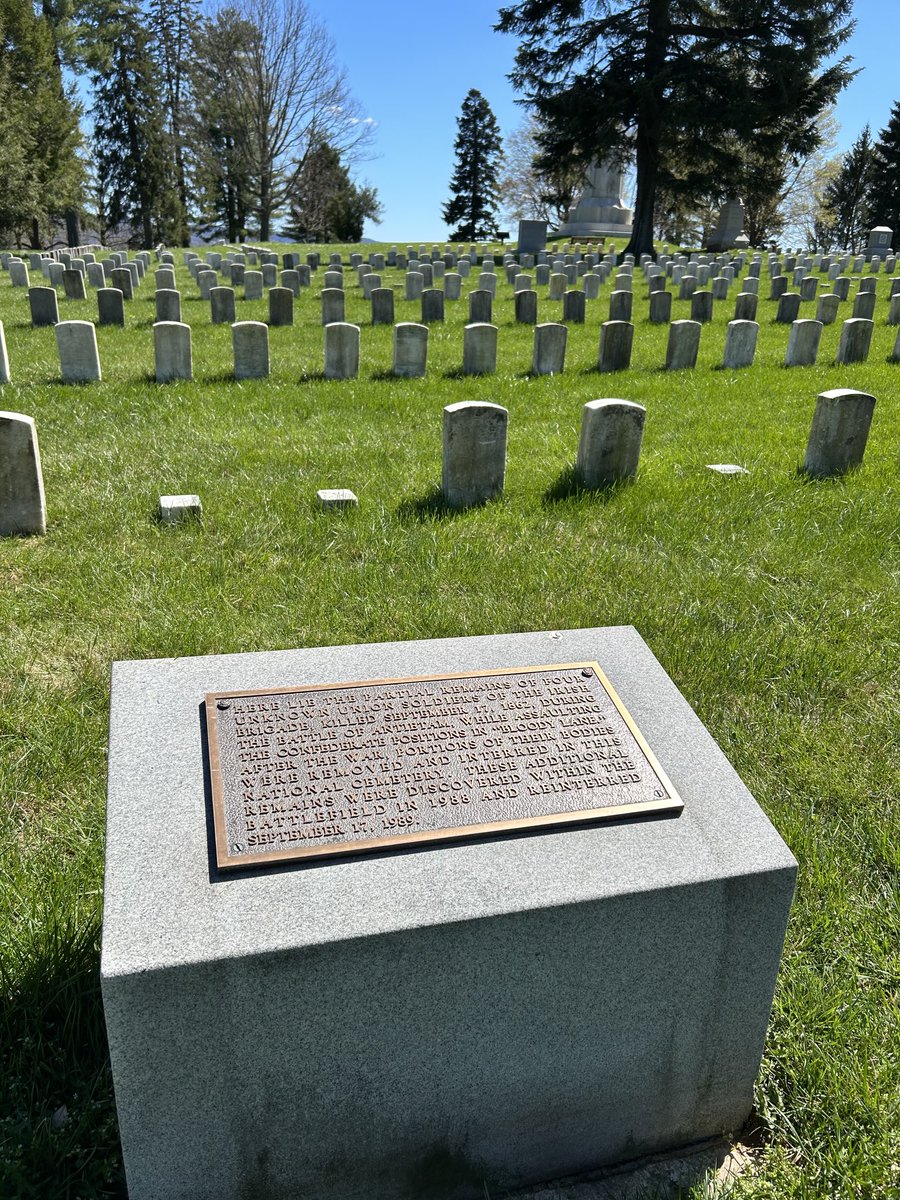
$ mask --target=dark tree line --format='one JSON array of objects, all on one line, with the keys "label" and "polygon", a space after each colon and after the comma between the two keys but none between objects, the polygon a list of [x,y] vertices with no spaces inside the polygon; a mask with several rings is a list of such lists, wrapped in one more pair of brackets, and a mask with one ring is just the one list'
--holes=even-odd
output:
[{"label": "dark tree line", "polygon": [[[29,0],[0,0],[0,26],[6,51],[0,58],[0,95],[8,117],[1,132],[6,167],[0,182],[0,241],[42,245],[64,222],[69,243],[78,243],[82,214],[103,238],[113,230],[141,243],[189,244],[191,230],[236,241],[252,234],[268,241],[281,218],[310,237],[361,238],[364,219],[381,217],[375,189],[355,184],[349,174],[372,137],[372,122],[364,119],[335,60],[334,44],[302,0],[237,0],[201,14],[199,0],[46,0],[37,14]],[[85,115],[75,99],[73,81],[78,74],[90,80],[91,103]],[[311,205],[328,219],[309,220],[304,213]],[[329,172],[318,169],[324,155],[334,161]],[[88,120],[90,136],[81,134],[82,116]],[[328,196],[313,195],[316,187],[330,189]]]},{"label": "dark tree line", "polygon": [[872,136],[870,127],[866,125],[849,150],[843,155],[837,174],[824,191],[822,209],[816,232],[819,247],[824,249],[843,248],[857,252],[865,248],[870,230],[876,226],[886,226],[893,231],[893,249],[900,250],[900,101],[893,105],[889,121],[876,140]]}]

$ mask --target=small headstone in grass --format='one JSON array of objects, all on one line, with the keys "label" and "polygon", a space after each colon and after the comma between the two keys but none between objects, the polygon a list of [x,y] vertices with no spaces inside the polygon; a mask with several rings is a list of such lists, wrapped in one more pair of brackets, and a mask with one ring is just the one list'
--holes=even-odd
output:
[{"label": "small headstone in grass", "polygon": [[758,302],[758,298],[756,294],[742,292],[736,297],[734,319],[739,320],[756,321]]},{"label": "small headstone in grass", "polygon": [[853,317],[872,320],[874,316],[877,297],[874,292],[864,292],[860,291],[854,299],[853,310]]},{"label": "small headstone in grass", "polygon": [[579,324],[585,323],[586,307],[586,301],[585,292],[578,290],[567,291],[563,298],[563,321]]},{"label": "small headstone in grass", "polygon": [[421,274],[423,282],[423,288],[432,288],[434,280],[433,267],[431,263],[427,262],[421,262],[419,268],[419,273]]},{"label": "small headstone in grass", "polygon": [[244,275],[244,299],[249,301],[254,300],[261,300],[263,297],[263,275],[261,271],[255,270],[247,270]]},{"label": "small headstone in grass", "polygon": [[432,263],[432,282],[445,278],[446,268],[446,264],[441,260],[437,260]]},{"label": "small headstone in grass", "polygon": [[236,288],[244,283],[246,272],[246,266],[242,263],[232,263],[230,271],[230,279],[232,286]]},{"label": "small headstone in grass", "polygon": [[535,286],[539,287],[548,286],[550,278],[550,267],[548,263],[539,263],[535,269]]},{"label": "small headstone in grass", "polygon": [[889,296],[891,299],[898,294],[900,294],[900,278],[892,280],[890,285]]},{"label": "small headstone in grass", "polygon": [[775,319],[776,323],[787,324],[792,324],[799,317],[800,297],[799,293],[789,292],[784,292],[779,299]]},{"label": "small headstone in grass", "polygon": [[360,340],[360,330],[358,326],[343,321],[325,325],[325,377],[330,380],[338,380],[356,378],[359,370]]},{"label": "small headstone in grass", "polygon": [[124,297],[120,288],[108,287],[97,290],[98,316],[98,323],[102,326],[112,325],[124,327],[125,323]]},{"label": "small headstone in grass", "polygon": [[73,257],[70,262],[68,269],[76,271],[84,278],[86,277],[86,271],[87,263],[80,257]]},{"label": "small headstone in grass", "polygon": [[158,322],[153,325],[155,360],[155,375],[157,383],[166,383],[174,381],[188,381],[192,379],[191,327],[184,322]]},{"label": "small headstone in grass", "polygon": [[894,363],[900,363],[900,332],[899,330],[890,357],[890,361]]},{"label": "small headstone in grass", "polygon": [[319,264],[320,266],[321,257],[319,252],[308,252],[306,256],[306,263],[312,271],[318,270]]},{"label": "small headstone in grass", "polygon": [[868,357],[874,328],[874,322],[868,319],[860,318],[851,318],[843,322],[837,357],[837,363],[842,364],[849,364],[865,362]]},{"label": "small headstone in grass", "polygon": [[751,293],[758,296],[759,292],[759,279],[755,277],[747,277],[742,281],[741,290],[744,293]]},{"label": "small headstone in grass", "polygon": [[497,275],[489,272],[481,272],[478,277],[479,289],[477,290],[487,291],[492,297],[496,297],[497,287]]},{"label": "small headstone in grass", "polygon": [[824,293],[818,298],[816,319],[824,325],[830,325],[835,323],[837,316],[840,303],[839,297],[831,293]]},{"label": "small headstone in grass", "polygon": [[0,384],[10,383],[11,379],[9,361],[4,329],[2,321],[0,324]]},{"label": "small headstone in grass", "polygon": [[170,321],[181,322],[182,318],[181,301],[181,293],[175,289],[158,289],[155,293],[156,321]]},{"label": "small headstone in grass", "polygon": [[232,324],[236,319],[236,312],[235,293],[233,287],[217,286],[210,289],[209,295],[211,319],[211,324]]},{"label": "small headstone in grass", "polygon": [[294,293],[290,288],[282,287],[271,287],[268,293],[269,325],[274,327],[293,326]]},{"label": "small headstone in grass", "polygon": [[858,286],[858,294],[876,294],[877,282],[874,278],[867,278],[861,279]]},{"label": "small headstone in grass", "polygon": [[745,468],[736,464],[706,464],[707,469],[719,474],[727,476],[748,475],[749,471]]},{"label": "small headstone in grass", "polygon": [[424,324],[444,321],[444,294],[442,290],[434,288],[423,289],[421,300],[421,322]]},{"label": "small headstone in grass", "polygon": [[236,380],[267,378],[269,374],[269,355],[268,328],[265,323],[254,321],[243,321],[232,324],[232,332],[234,375]]},{"label": "small headstone in grass", "polygon": [[479,322],[466,325],[464,329],[462,375],[479,375],[493,373],[496,369],[498,330],[493,324]]},{"label": "small headstone in grass", "polygon": [[815,300],[816,298],[818,286],[818,279],[814,276],[808,276],[801,281],[800,290],[801,301],[808,302]]},{"label": "small headstone in grass", "polygon": [[50,263],[48,278],[51,286],[55,288],[62,286],[63,280],[63,276],[65,269],[61,263],[57,262]]},{"label": "small headstone in grass", "polygon": [[300,288],[311,286],[311,271],[308,265],[302,264],[295,267],[299,280]]},{"label": "small headstone in grass", "polygon": [[43,287],[31,287],[28,292],[32,326],[37,327],[54,325],[59,321],[58,298],[55,288]]},{"label": "small headstone in grass", "polygon": [[631,321],[633,309],[633,295],[631,291],[616,290],[610,293],[609,302],[609,321]]},{"label": "small headstone in grass", "polygon": [[424,277],[421,271],[407,271],[405,278],[405,299],[409,301],[420,299],[424,286]]},{"label": "small headstone in grass", "polygon": [[531,290],[534,281],[532,275],[525,273],[518,273],[514,276],[513,283],[514,293]]},{"label": "small headstone in grass", "polygon": [[847,301],[849,294],[849,290],[852,282],[849,276],[839,276],[833,281],[832,288],[833,294],[837,295],[842,302]]},{"label": "small headstone in grass", "polygon": [[372,318],[372,324],[394,324],[394,292],[392,288],[382,287],[374,289],[371,294]]},{"label": "small headstone in grass", "polygon": [[457,265],[457,272],[461,278],[469,278],[471,271],[471,265],[467,259],[460,259]]},{"label": "small headstone in grass", "polygon": [[850,389],[835,389],[818,394],[804,462],[804,471],[811,476],[826,477],[842,474],[862,463],[876,400],[872,395]]},{"label": "small headstone in grass", "polygon": [[373,291],[382,286],[382,280],[381,276],[370,271],[362,280],[362,292],[364,300],[370,300]]},{"label": "small headstone in grass", "polygon": [[701,333],[701,322],[694,320],[678,320],[670,323],[665,366],[667,370],[693,369],[696,365]]},{"label": "small headstone in grass", "polygon": [[271,288],[277,286],[278,280],[278,268],[276,264],[266,262],[261,265],[261,270],[262,284],[264,288]]},{"label": "small headstone in grass", "polygon": [[535,326],[532,365],[532,374],[536,376],[562,374],[564,370],[568,331],[567,325],[558,323],[545,323]]},{"label": "small headstone in grass", "polygon": [[893,294],[890,299],[888,313],[888,324],[894,326],[900,324],[900,294]]},{"label": "small headstone in grass", "polygon": [[607,321],[602,324],[600,330],[598,361],[599,370],[605,373],[626,370],[630,365],[634,331],[634,327],[630,322],[620,321]]},{"label": "small headstone in grass", "polygon": [[789,281],[787,276],[781,275],[771,276],[770,285],[770,300],[778,300],[787,292]]},{"label": "small headstone in grass", "polygon": [[323,510],[344,509],[358,507],[358,499],[352,490],[343,488],[335,489],[318,489],[317,496],[320,506]]},{"label": "small headstone in grass", "polygon": [[598,298],[600,285],[600,276],[592,272],[588,272],[583,276],[582,283],[583,289],[586,300],[593,300]]},{"label": "small headstone in grass", "polygon": [[649,307],[649,321],[654,324],[666,324],[670,322],[673,299],[672,292],[662,290],[651,293]]},{"label": "small headstone in grass", "polygon": [[713,318],[713,296],[711,291],[703,290],[694,293],[691,298],[691,320],[702,324],[711,322]]},{"label": "small headstone in grass", "polygon": [[23,262],[10,260],[9,265],[9,274],[12,287],[22,287],[26,288],[30,287],[28,266]]},{"label": "small headstone in grass", "polygon": [[211,296],[211,292],[219,287],[218,276],[215,271],[207,269],[199,271],[196,277],[201,299],[205,300],[209,300]]},{"label": "small headstone in grass", "polygon": [[727,299],[729,291],[729,281],[721,276],[712,280],[711,293],[712,299],[720,301]]},{"label": "small headstone in grass", "polygon": [[[60,362],[61,377],[65,383],[77,383],[97,381],[101,380],[101,374],[95,327],[91,321],[63,321],[56,324],[55,331]],[[98,290],[98,297],[103,293]]]},{"label": "small headstone in grass", "polygon": [[568,281],[566,275],[561,272],[556,271],[550,275],[549,284],[549,296],[550,300],[561,300],[565,294],[568,286]]},{"label": "small headstone in grass", "polygon": [[345,300],[344,291],[340,288],[323,288],[321,295],[321,306],[322,310],[321,323],[326,326],[330,324],[343,322],[345,317]]},{"label": "small headstone in grass", "polygon": [[300,296],[300,281],[299,272],[295,269],[289,268],[282,271],[280,275],[280,283],[282,287],[289,288],[295,298]]},{"label": "small headstone in grass", "polygon": [[46,509],[39,450],[34,418],[14,412],[0,411],[0,536],[18,536],[41,535],[46,532]]},{"label": "small headstone in grass", "polygon": [[132,277],[132,282],[133,290],[137,290],[142,278],[141,264],[136,261],[134,262],[129,262],[125,264],[125,269],[129,271]]},{"label": "small headstone in grass", "polygon": [[738,369],[753,366],[759,330],[757,321],[746,319],[736,319],[728,324],[723,357],[723,367],[727,369]]},{"label": "small headstone in grass", "polygon": [[87,268],[87,281],[90,286],[96,289],[105,286],[106,280],[104,269],[101,263],[94,262],[89,264]]},{"label": "small headstone in grass", "polygon": [[789,367],[814,365],[816,361],[823,327],[822,323],[816,320],[795,320],[792,324],[785,356],[785,366]]},{"label": "small headstone in grass", "polygon": [[194,494],[187,494],[183,495],[160,495],[159,500],[158,514],[160,523],[171,525],[193,518],[199,518],[202,514],[202,506],[199,496]]},{"label": "small headstone in grass", "polygon": [[514,302],[515,321],[518,323],[534,325],[537,321],[538,303],[538,296],[535,290],[525,290],[515,293]]},{"label": "small headstone in grass", "polygon": [[644,406],[621,399],[597,399],[584,404],[575,475],[582,487],[589,489],[604,488],[621,481],[632,479],[637,473],[646,413]]},{"label": "small headstone in grass", "polygon": [[394,326],[392,374],[399,377],[421,377],[425,375],[427,363],[428,333],[428,326],[405,322]]},{"label": "small headstone in grass", "polygon": [[697,280],[695,276],[684,275],[679,285],[679,300],[691,299],[694,293],[697,289]]},{"label": "small headstone in grass", "polygon": [[492,309],[493,297],[491,292],[485,289],[479,289],[470,292],[468,297],[469,307],[469,322],[473,324],[478,323],[492,323]]},{"label": "small headstone in grass", "polygon": [[63,272],[63,284],[66,298],[70,300],[82,300],[86,299],[85,278],[79,271],[72,269],[68,269]]},{"label": "small headstone in grass", "polygon": [[445,300],[450,301],[458,301],[461,296],[461,290],[462,278],[458,272],[454,271],[445,273],[444,282],[444,290]]},{"label": "small headstone in grass", "polygon": [[498,405],[486,402],[468,401],[444,407],[441,492],[446,503],[452,508],[464,508],[483,504],[502,494],[505,480],[508,410]]},{"label": "small headstone in grass", "polygon": [[177,285],[174,269],[167,267],[162,267],[155,270],[154,274],[155,290],[175,290]]}]

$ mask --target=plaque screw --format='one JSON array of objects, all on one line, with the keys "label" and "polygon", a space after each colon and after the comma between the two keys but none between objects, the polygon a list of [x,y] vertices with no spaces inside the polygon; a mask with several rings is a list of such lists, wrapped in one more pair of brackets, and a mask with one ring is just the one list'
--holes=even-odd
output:
[{"label": "plaque screw", "polygon": [[217,703],[217,708],[221,710],[225,710],[229,709],[231,705],[229,701],[225,700],[219,700]]},{"label": "plaque screw", "polygon": [[593,675],[593,671],[589,668],[583,668],[581,674],[585,677],[589,678]]},{"label": "plaque screw", "polygon": [[242,843],[234,843],[231,848],[233,853],[238,853],[242,852],[244,848]]}]

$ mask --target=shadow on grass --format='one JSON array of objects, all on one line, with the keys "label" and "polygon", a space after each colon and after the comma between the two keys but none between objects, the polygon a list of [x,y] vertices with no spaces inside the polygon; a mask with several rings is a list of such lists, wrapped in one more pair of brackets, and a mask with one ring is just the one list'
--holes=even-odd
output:
[{"label": "shadow on grass", "polygon": [[315,372],[306,372],[300,375],[296,381],[300,384],[309,384],[327,381],[328,378],[323,370]]},{"label": "shadow on grass", "polygon": [[464,513],[466,509],[457,509],[448,505],[439,486],[435,486],[422,496],[408,499],[401,502],[397,509],[397,515],[400,520],[432,521],[449,519]]},{"label": "shadow on grass", "polygon": [[585,488],[578,480],[575,465],[569,465],[562,470],[555,480],[544,492],[541,499],[542,506],[546,507],[572,499],[590,498],[593,503],[605,504],[610,502],[624,489],[632,484],[633,480],[620,480],[605,486],[594,489]]},{"label": "shadow on grass", "polygon": [[6,943],[0,956],[0,1110],[12,1115],[8,1141],[0,1158],[0,1196],[15,1198],[82,1196],[124,1200],[126,1193],[116,1121],[100,988],[99,961],[100,915],[83,918],[48,908],[23,925],[17,939]]}]

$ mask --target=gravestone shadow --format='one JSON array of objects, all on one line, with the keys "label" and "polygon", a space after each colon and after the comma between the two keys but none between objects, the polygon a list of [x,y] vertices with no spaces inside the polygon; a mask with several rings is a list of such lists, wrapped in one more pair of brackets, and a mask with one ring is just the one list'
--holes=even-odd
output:
[{"label": "gravestone shadow", "polygon": [[611,502],[622,489],[631,485],[632,480],[618,480],[605,486],[594,488],[586,488],[579,482],[575,466],[571,464],[562,470],[554,481],[543,493],[541,501],[543,507],[549,507],[568,500],[590,498],[593,503],[604,504]]}]

